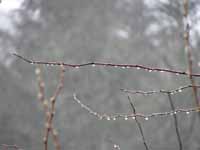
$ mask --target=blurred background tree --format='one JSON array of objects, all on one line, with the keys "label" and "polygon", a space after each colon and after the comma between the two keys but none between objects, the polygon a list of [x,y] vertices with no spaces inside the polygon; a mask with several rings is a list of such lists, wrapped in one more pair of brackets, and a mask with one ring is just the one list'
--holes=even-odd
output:
[{"label": "blurred background tree", "polygon": [[[43,117],[40,104],[37,100],[37,85],[33,67],[12,56],[9,52],[16,52],[22,55],[36,60],[59,61],[70,63],[83,63],[93,61],[140,64],[155,67],[186,70],[187,64],[183,43],[183,11],[182,2],[178,0],[89,0],[16,0],[10,1],[4,0],[0,5],[0,44],[0,68],[1,83],[0,90],[1,99],[0,104],[0,134],[0,143],[12,143],[20,145],[26,149],[42,149]],[[118,121],[114,122],[100,121],[89,115],[72,101],[72,94],[75,90],[84,102],[99,112],[106,113],[126,113],[131,111],[126,95],[120,92],[120,88],[149,90],[154,89],[172,89],[190,83],[187,77],[174,76],[167,74],[147,73],[143,71],[106,68],[86,68],[77,70],[67,69],[65,75],[65,87],[56,106],[55,126],[59,129],[59,134],[63,149],[89,150],[100,149],[112,149],[110,139],[121,145],[121,149],[144,149],[136,124],[132,121]],[[142,121],[147,141],[152,149],[177,149],[178,145],[174,133],[173,118],[157,118],[156,120]],[[198,49],[200,44],[199,37],[199,0],[190,0],[191,41],[193,52],[195,71],[199,70],[198,62],[200,54]],[[144,97],[138,96],[134,97],[138,112],[148,113],[166,111],[171,110],[166,97],[159,95],[158,96]],[[199,137],[198,122],[194,125],[195,129],[191,132],[189,127],[193,123],[190,117],[180,115],[179,117],[181,135],[185,149],[199,149]],[[56,68],[44,68],[44,75],[46,86],[46,92],[49,97],[56,86],[58,73]],[[189,90],[172,97],[177,107],[191,107],[195,105],[192,99],[192,92]]]}]

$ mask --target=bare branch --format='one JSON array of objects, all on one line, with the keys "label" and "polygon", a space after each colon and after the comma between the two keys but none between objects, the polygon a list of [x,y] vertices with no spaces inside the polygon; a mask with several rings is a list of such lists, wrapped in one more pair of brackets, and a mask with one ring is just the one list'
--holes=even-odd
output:
[{"label": "bare branch", "polygon": [[[172,95],[174,94],[183,92],[183,90],[187,89],[192,87],[193,89],[193,85],[185,85],[187,86],[183,86],[176,88],[178,89],[166,90],[162,89],[160,90],[144,91],[139,90],[139,91],[130,90],[126,89],[119,89],[122,91],[126,93],[134,94],[138,94],[146,96],[156,94],[168,94]],[[195,88],[200,88],[200,86],[198,85],[194,85],[197,87]]]},{"label": "bare branch", "polygon": [[[31,64],[37,64],[51,66],[61,66],[61,65],[65,67],[80,68],[80,67],[89,66],[96,67],[94,66],[110,67],[126,69],[132,69],[134,68],[140,70],[140,69],[149,72],[161,72],[159,73],[165,72],[177,75],[189,75],[189,73],[182,71],[173,70],[160,68],[154,68],[141,65],[135,64],[120,64],[106,63],[96,62],[92,62],[81,64],[69,64],[62,62],[52,62],[38,61],[34,61],[26,58],[18,54],[14,53],[13,55],[14,55],[23,60]],[[190,74],[190,76],[196,77],[200,77],[200,74]]]},{"label": "bare branch", "polygon": [[[47,147],[48,137],[52,127],[53,118],[55,113],[55,106],[56,100],[62,89],[64,84],[64,68],[65,67],[61,66],[60,76],[59,80],[60,79],[59,83],[54,94],[50,99],[51,105],[49,112],[50,113],[47,118],[46,127],[44,141],[45,146],[45,150],[49,149]],[[54,142],[55,148],[56,146],[56,150],[60,150],[61,148],[60,143],[58,143],[57,131],[55,129],[53,130],[52,130]]]},{"label": "bare branch", "polygon": [[76,94],[73,94],[73,100],[81,106],[81,108],[85,109],[87,112],[101,120],[104,119],[109,121],[110,120],[114,120],[114,121],[118,119],[130,120],[135,120],[135,117],[139,117],[145,119],[145,120],[149,120],[151,118],[160,117],[173,116],[173,114],[184,113],[187,115],[191,114],[189,113],[199,112],[200,112],[200,111],[199,107],[187,108],[182,108],[176,109],[172,111],[164,112],[153,113],[145,114],[140,113],[122,114],[123,113],[117,114],[112,114],[114,115],[106,114],[102,114],[95,111],[91,108],[88,106],[84,104],[77,98]]},{"label": "bare branch", "polygon": [[53,119],[55,112],[55,103],[57,98],[63,87],[64,81],[64,68],[63,66],[59,66],[61,67],[60,76],[60,80],[58,85],[54,94],[50,99],[50,105],[48,100],[45,100],[45,98],[44,89],[45,85],[42,79],[41,74],[41,68],[39,67],[37,67],[35,72],[36,72],[39,89],[38,97],[41,102],[42,102],[44,109],[45,115],[46,113],[45,130],[45,134],[43,139],[44,147],[45,150],[48,150],[48,143],[49,135],[50,131],[51,131],[53,138],[53,140],[56,150],[60,150],[61,148],[60,143],[58,137],[58,132],[53,127]]}]

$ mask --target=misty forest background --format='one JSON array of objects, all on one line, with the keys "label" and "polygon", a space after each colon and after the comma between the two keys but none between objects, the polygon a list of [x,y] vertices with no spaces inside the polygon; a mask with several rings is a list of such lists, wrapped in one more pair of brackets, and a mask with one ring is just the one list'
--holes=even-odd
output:
[{"label": "misty forest background", "polygon": [[[133,64],[139,64],[147,66],[182,70],[187,71],[187,61],[183,41],[183,8],[181,0],[56,0],[33,0],[17,1],[21,6],[11,11],[3,11],[3,3],[9,0],[2,0],[0,8],[0,128],[0,144],[15,144],[27,150],[37,150],[42,149],[42,140],[44,125],[44,115],[41,104],[37,99],[38,88],[34,71],[35,67],[9,54],[15,52],[32,59],[50,61],[62,61],[68,63],[84,63],[94,61]],[[54,123],[59,132],[59,136],[63,150],[112,150],[112,142],[119,144],[123,150],[129,150],[133,149],[140,150],[144,149],[140,134],[134,121],[112,121],[98,120],[73,101],[73,92],[75,91],[82,102],[88,105],[99,113],[132,113],[126,94],[121,92],[119,88],[125,88],[139,90],[171,89],[190,84],[190,81],[187,76],[176,76],[166,73],[148,73],[142,70],[95,67],[85,67],[78,69],[66,69],[64,88],[56,104],[56,113]],[[140,121],[143,127],[145,136],[151,150],[174,150],[178,148],[178,144],[173,121],[173,117],[157,117],[146,121],[142,118]],[[195,150],[200,149],[200,139],[199,120],[196,112],[187,116],[183,114],[178,115],[179,128],[183,145],[185,150]],[[200,49],[200,24],[199,20],[200,14],[200,0],[190,0],[191,32],[191,41],[194,63],[194,73],[199,73]],[[171,110],[167,97],[160,94],[152,96],[134,96],[133,98],[138,112],[145,113],[162,112]],[[51,96],[57,85],[59,72],[57,67],[43,67],[43,76],[46,82],[46,94]],[[195,106],[195,101],[192,96],[192,91],[189,89],[172,97],[176,108],[189,108]]]}]

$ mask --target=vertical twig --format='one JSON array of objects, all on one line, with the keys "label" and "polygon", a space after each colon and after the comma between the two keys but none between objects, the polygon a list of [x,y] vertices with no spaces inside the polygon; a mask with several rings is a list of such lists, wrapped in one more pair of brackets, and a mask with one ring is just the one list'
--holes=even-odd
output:
[{"label": "vertical twig", "polygon": [[[37,76],[38,88],[39,86],[38,98],[43,105],[43,107],[45,114],[45,129],[49,127],[46,126],[48,126],[47,121],[48,123],[48,119],[50,115],[49,108],[49,103],[47,99],[45,99],[45,94],[44,90],[45,88],[45,84],[42,78],[41,69],[41,67],[39,66],[37,66],[35,72]],[[48,135],[47,137],[46,132],[43,138],[44,148],[46,150],[48,150]]]},{"label": "vertical twig", "polygon": [[41,70],[38,66],[38,68],[36,68],[36,72],[38,83],[39,89],[38,98],[43,104],[44,110],[46,114],[45,133],[43,140],[44,145],[44,149],[47,150],[48,150],[48,142],[50,131],[51,131],[53,139],[53,140],[56,150],[60,150],[61,148],[58,137],[58,132],[53,127],[53,123],[52,125],[54,115],[55,113],[55,103],[57,98],[61,91],[63,87],[64,81],[64,68],[65,67],[61,66],[60,76],[59,80],[60,80],[58,85],[54,94],[50,99],[50,105],[48,101],[49,100],[45,100],[44,91],[45,84],[44,83],[41,77]]},{"label": "vertical twig", "polygon": [[[145,147],[146,150],[149,150],[148,146],[146,142],[142,127],[141,123],[138,121],[137,116],[135,116],[135,120],[139,130],[142,137],[143,143]],[[128,99],[132,109],[134,116],[136,113],[136,109],[132,101],[131,100],[130,96],[128,94]]]},{"label": "vertical twig", "polygon": [[[61,66],[60,76],[60,80],[58,85],[54,94],[50,99],[50,102],[51,104],[49,112],[50,112],[47,119],[46,125],[45,138],[44,137],[45,150],[48,150],[48,137],[51,129],[52,129],[52,125],[53,119],[55,112],[55,104],[56,100],[62,89],[64,84],[64,68],[65,67]],[[54,142],[56,149],[56,150],[60,150],[60,144],[58,142],[57,135],[57,131],[53,130],[52,130],[53,132],[53,139],[55,140]]]},{"label": "vertical twig", "polygon": [[195,100],[197,107],[199,107],[200,103],[198,97],[197,88],[196,86],[194,77],[192,76],[193,72],[193,65],[192,54],[192,50],[190,44],[190,32],[189,15],[189,0],[184,0],[183,4],[184,8],[183,18],[184,20],[184,46],[187,57],[188,65],[188,73],[190,81],[192,85],[193,96]]},{"label": "vertical twig", "polygon": [[39,89],[38,96],[39,101],[43,104],[43,108],[46,114],[48,111],[49,107],[48,100],[45,99],[45,94],[44,90],[45,88],[45,84],[42,78],[41,71],[41,67],[39,66],[37,66],[35,70],[35,72],[37,76],[37,80]]},{"label": "vertical twig", "polygon": [[[176,113],[173,113],[174,120],[175,128],[176,133],[179,146],[179,150],[182,150],[183,149],[180,133],[178,127],[178,121]],[[175,111],[175,107],[171,96],[169,92],[168,94],[168,97],[172,111],[174,112]]]},{"label": "vertical twig", "polygon": [[[186,54],[188,65],[188,74],[190,81],[190,82],[192,86],[192,94],[195,101],[196,105],[198,108],[199,110],[200,102],[198,96],[197,88],[196,86],[194,77],[192,76],[193,72],[193,65],[192,54],[192,50],[190,46],[190,32],[189,15],[189,0],[184,0],[183,3],[184,11],[183,15],[184,31],[184,46]],[[193,131],[195,122],[196,121],[196,117],[194,116],[191,120],[192,123],[189,130],[190,130],[190,133],[188,137],[187,137],[188,139],[191,135]],[[198,117],[200,120],[200,113],[198,113]]]}]

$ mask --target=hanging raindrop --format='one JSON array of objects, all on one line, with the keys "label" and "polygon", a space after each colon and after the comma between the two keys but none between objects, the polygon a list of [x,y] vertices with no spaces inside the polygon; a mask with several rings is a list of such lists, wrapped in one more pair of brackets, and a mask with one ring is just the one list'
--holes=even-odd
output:
[{"label": "hanging raindrop", "polygon": [[120,150],[120,146],[116,144],[114,144],[113,147],[118,150]]},{"label": "hanging raindrop", "polygon": [[191,113],[189,112],[188,110],[186,113],[187,115]]},{"label": "hanging raindrop", "polygon": [[182,89],[180,89],[177,91],[181,93],[182,91]]},{"label": "hanging raindrop", "polygon": [[99,120],[102,120],[103,118],[103,116],[99,116]]},{"label": "hanging raindrop", "polygon": [[108,115],[106,118],[108,121],[111,120],[111,119]]},{"label": "hanging raindrop", "polygon": [[79,66],[75,66],[76,70],[77,69],[81,68]]},{"label": "hanging raindrop", "polygon": [[116,119],[116,117],[111,118],[115,121]]},{"label": "hanging raindrop", "polygon": [[134,116],[132,116],[132,119],[135,120],[137,118]]},{"label": "hanging raindrop", "polygon": [[125,115],[124,120],[128,120],[128,116],[126,116]]}]

